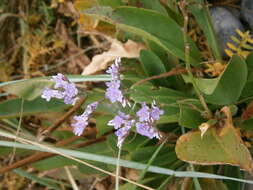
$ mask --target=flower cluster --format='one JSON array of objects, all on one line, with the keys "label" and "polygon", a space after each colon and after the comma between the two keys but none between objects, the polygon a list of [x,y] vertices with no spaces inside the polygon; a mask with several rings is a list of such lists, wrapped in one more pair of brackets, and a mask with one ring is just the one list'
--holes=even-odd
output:
[{"label": "flower cluster", "polygon": [[116,62],[110,67],[109,68],[106,72],[110,74],[112,78],[110,82],[106,82],[106,86],[108,87],[106,90],[105,97],[110,100],[111,103],[120,102],[124,108],[126,106],[128,102],[127,101],[123,95],[122,91],[120,89],[120,85],[121,85],[119,69],[120,65],[120,58],[118,58],[114,61]]},{"label": "flower cluster", "polygon": [[142,134],[140,135],[146,136],[151,139],[154,138],[160,138],[160,136],[158,130],[155,128],[154,127],[155,121],[159,120],[160,116],[164,114],[164,111],[159,109],[156,105],[154,101],[150,109],[146,104],[147,103],[142,103],[142,107],[137,113],[138,119],[139,117],[139,122],[136,123],[136,129],[137,133]]},{"label": "flower cluster", "polygon": [[116,129],[115,135],[118,137],[118,142],[117,147],[121,147],[125,139],[128,135],[132,126],[136,125],[136,132],[141,135],[146,136],[151,139],[154,138],[160,138],[160,135],[158,131],[154,126],[156,120],[159,120],[160,116],[164,113],[164,111],[159,109],[155,104],[155,103],[152,104],[152,108],[150,108],[145,104],[147,103],[142,103],[142,108],[136,113],[139,121],[137,122],[133,119],[131,119],[130,115],[127,115],[119,111],[117,116],[116,116],[110,121],[108,123],[109,126],[114,126],[114,129]]},{"label": "flower cluster", "polygon": [[[136,132],[141,135],[145,136],[151,139],[154,138],[160,138],[160,135],[157,129],[154,127],[156,122],[165,111],[159,109],[154,102],[153,102],[150,108],[146,103],[141,103],[141,108],[136,114],[136,116],[131,116],[119,111],[117,115],[110,121],[108,123],[109,126],[113,126],[116,131],[115,134],[118,138],[117,146],[121,147],[125,139],[128,135],[130,133],[130,129],[134,126],[136,127]],[[51,98],[64,99],[65,104],[72,104],[75,102],[78,91],[74,83],[72,83],[62,74],[59,73],[51,78],[55,82],[54,89],[45,88],[41,96],[41,97],[50,102]],[[120,58],[117,58],[112,66],[108,68],[106,72],[111,75],[111,81],[106,83],[107,88],[106,90],[105,97],[110,100],[111,103],[119,102],[124,107],[130,104],[124,96],[120,88],[121,85],[119,69],[120,69]],[[90,116],[98,106],[98,102],[93,102],[86,107],[85,111],[81,115],[72,117],[76,122],[72,124],[74,134],[80,136],[83,132],[88,124],[88,121]]]},{"label": "flower cluster", "polygon": [[85,108],[87,109],[83,112],[84,113],[78,116],[74,116],[74,120],[77,120],[75,121],[77,122],[72,124],[74,134],[78,136],[82,135],[83,132],[88,124],[88,120],[91,113],[93,113],[96,108],[97,108],[98,102],[94,102],[90,104]]},{"label": "flower cluster", "polygon": [[76,99],[76,95],[78,94],[78,90],[75,85],[75,84],[70,82],[63,74],[59,73],[55,76],[53,76],[51,80],[55,82],[54,89],[46,88],[44,90],[41,96],[43,98],[50,102],[51,98],[64,99],[64,102],[67,104],[74,104],[74,103]]},{"label": "flower cluster", "polygon": [[122,112],[119,111],[117,116],[116,116],[110,121],[108,123],[109,126],[114,126],[114,129],[116,129],[115,135],[118,137],[118,141],[117,146],[120,147],[122,146],[123,142],[128,135],[131,128],[134,125],[135,121],[130,119],[130,115],[126,115]]}]

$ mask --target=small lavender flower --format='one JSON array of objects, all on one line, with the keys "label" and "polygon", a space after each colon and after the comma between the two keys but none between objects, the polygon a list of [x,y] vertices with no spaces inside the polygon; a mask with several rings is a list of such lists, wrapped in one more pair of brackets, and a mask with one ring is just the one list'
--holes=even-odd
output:
[{"label": "small lavender flower", "polygon": [[84,114],[82,114],[78,116],[74,116],[73,119],[77,122],[71,125],[73,127],[73,131],[75,135],[80,136],[83,132],[88,124],[88,120],[91,113],[93,113],[96,108],[97,108],[98,102],[94,102],[88,105],[83,113]]},{"label": "small lavender flower", "polygon": [[146,136],[151,139],[153,138],[157,138],[160,139],[160,135],[157,129],[155,128],[151,125],[149,124],[151,123],[146,122],[140,123],[142,122],[138,122],[137,124],[136,122],[136,129],[137,133],[142,134],[140,135]]},{"label": "small lavender flower", "polygon": [[119,88],[120,86],[120,81],[110,81],[112,82],[107,82],[106,84],[108,88],[107,89],[105,95],[105,97],[111,101],[111,103],[113,103],[117,102],[117,101],[122,103],[123,102],[123,98],[124,98],[122,93]]},{"label": "small lavender flower", "polygon": [[68,80],[63,74],[59,73],[56,75],[51,77],[53,78],[51,80],[55,82],[54,88],[64,88],[67,84],[68,86]]},{"label": "small lavender flower", "polygon": [[159,109],[156,105],[154,101],[150,109],[146,104],[147,103],[142,103],[142,105],[141,109],[137,112],[137,116],[139,117],[139,121],[141,122],[136,123],[136,129],[137,133],[142,134],[140,135],[146,136],[151,139],[154,138],[160,138],[159,132],[158,131],[154,126],[156,120],[159,120],[160,116],[161,115],[165,112],[164,111]]},{"label": "small lavender flower", "polygon": [[150,108],[145,104],[147,103],[142,103],[141,106],[142,104],[142,108],[137,112],[137,116],[138,116],[140,121],[142,122],[145,121],[149,121],[150,119]]},{"label": "small lavender flower", "polygon": [[152,104],[152,110],[151,108],[150,116],[152,119],[153,120],[159,120],[160,119],[160,115],[163,115],[164,113],[164,111],[159,109],[156,105],[155,102]]},{"label": "small lavender flower", "polygon": [[76,120],[76,123],[75,123],[71,125],[73,128],[73,133],[78,136],[82,135],[82,134],[84,130],[88,124],[88,117],[83,115],[79,115],[81,116],[74,116],[73,119]]},{"label": "small lavender flower", "polygon": [[64,103],[67,104],[72,104],[74,103],[76,99],[76,95],[78,94],[78,91],[74,83],[69,82],[69,81],[63,74],[59,73],[55,76],[54,77],[53,75],[51,80],[55,82],[54,89],[45,88],[43,92],[41,97],[49,101],[52,99],[50,98],[64,99]]},{"label": "small lavender flower", "polygon": [[114,126],[114,129],[116,129],[115,135],[118,137],[118,141],[117,146],[120,148],[122,145],[125,139],[129,133],[132,126],[134,125],[135,121],[133,120],[131,120],[130,116],[125,114],[124,113],[119,111],[117,115],[110,121],[108,123],[109,126]]},{"label": "small lavender flower", "polygon": [[106,90],[105,97],[111,101],[111,103],[120,102],[124,108],[128,103],[128,101],[124,98],[123,94],[120,89],[120,85],[121,85],[119,69],[120,63],[120,58],[117,58],[115,61],[115,62],[111,67],[110,66],[106,72],[110,74],[112,78],[111,81],[106,83],[106,85],[108,88]]},{"label": "small lavender flower", "polygon": [[108,122],[109,127],[110,126],[114,126],[115,129],[119,129],[121,126],[126,124],[127,120],[131,119],[130,118],[130,117],[129,115],[125,115],[124,113],[119,111],[118,114],[119,115],[116,115],[113,119]]},{"label": "small lavender flower", "polygon": [[115,132],[115,134],[118,138],[117,146],[120,148],[121,148],[124,141],[128,135],[131,128],[131,126],[126,126],[124,127],[123,127],[119,129]]},{"label": "small lavender flower", "polygon": [[137,112],[137,116],[138,116],[140,121],[142,122],[144,121],[148,122],[152,122],[156,120],[159,120],[160,116],[160,115],[164,114],[164,111],[159,109],[156,105],[154,101],[152,104],[152,108],[151,109],[145,104],[147,103],[142,103],[142,105],[141,109]]},{"label": "small lavender flower", "polygon": [[116,58],[115,62],[111,67],[110,66],[106,72],[110,74],[111,74],[112,80],[120,80],[120,76],[119,71],[121,58]]},{"label": "small lavender flower", "polygon": [[53,98],[62,99],[64,97],[63,93],[57,90],[50,89],[46,87],[43,92],[41,96],[43,98],[47,100],[45,101],[50,101],[52,97]]}]

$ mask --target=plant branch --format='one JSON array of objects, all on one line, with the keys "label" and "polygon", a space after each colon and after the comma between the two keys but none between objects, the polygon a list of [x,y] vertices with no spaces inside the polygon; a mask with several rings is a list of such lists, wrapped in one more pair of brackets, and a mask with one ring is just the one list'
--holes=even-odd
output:
[{"label": "plant branch", "polygon": [[181,74],[188,72],[187,71],[185,68],[174,68],[172,69],[168,72],[157,75],[150,77],[144,79],[137,82],[132,85],[132,87],[134,87],[142,84],[151,80],[162,78]]},{"label": "plant branch", "polygon": [[181,0],[183,1],[180,1],[179,6],[183,15],[184,21],[183,32],[183,36],[185,47],[185,59],[186,69],[189,76],[194,89],[204,109],[207,114],[207,118],[212,118],[212,113],[209,109],[206,102],[199,89],[194,79],[194,77],[191,71],[190,60],[190,46],[188,42],[187,36],[188,32],[188,23],[189,19],[188,14],[186,9],[187,3],[185,0]]}]

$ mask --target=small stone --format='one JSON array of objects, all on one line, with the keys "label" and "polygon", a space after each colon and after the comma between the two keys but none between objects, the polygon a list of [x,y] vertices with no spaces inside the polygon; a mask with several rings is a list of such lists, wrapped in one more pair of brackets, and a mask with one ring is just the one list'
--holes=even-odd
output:
[{"label": "small stone", "polygon": [[252,31],[253,31],[253,0],[242,0],[241,5],[241,11],[243,18],[249,25]]},{"label": "small stone", "polygon": [[210,12],[214,28],[215,31],[217,35],[217,40],[219,44],[221,53],[223,57],[226,57],[225,51],[223,50],[227,49],[227,45],[225,45],[229,42],[234,44],[234,43],[231,38],[231,36],[235,36],[235,37],[239,38],[239,36],[236,32],[236,29],[238,29],[242,31],[244,31],[244,28],[239,19],[240,18],[235,17],[230,11],[223,7],[212,7],[214,8],[210,8]]}]

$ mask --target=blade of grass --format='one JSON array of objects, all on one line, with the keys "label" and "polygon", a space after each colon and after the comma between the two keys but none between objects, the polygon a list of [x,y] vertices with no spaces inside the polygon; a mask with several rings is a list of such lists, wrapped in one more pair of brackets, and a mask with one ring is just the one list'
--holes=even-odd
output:
[{"label": "blade of grass", "polygon": [[[78,162],[83,163],[81,160],[75,159],[78,158],[109,164],[116,165],[117,159],[108,156],[104,156],[88,153],[72,150],[54,147],[41,144],[18,137],[17,141],[18,140],[26,144],[7,141],[0,141],[0,145],[10,147],[16,146],[14,147],[20,148],[54,153],[64,156],[71,159],[78,160]],[[151,165],[148,169],[149,172],[157,173],[162,174],[169,175],[173,175],[176,177],[195,177],[202,178],[219,179],[223,180],[224,179],[242,182],[244,183],[253,184],[253,180],[247,180],[230,177],[219,175],[200,172],[184,171],[176,171]],[[146,165],[141,163],[124,160],[120,159],[120,166],[136,169],[142,170],[146,168]],[[15,139],[15,135],[0,130],[0,135],[8,138]],[[137,184],[136,183],[122,177],[120,178],[131,183]],[[107,172],[109,175],[116,176],[113,173]],[[143,186],[147,189],[152,189],[145,186]],[[140,187],[144,185],[138,184]],[[98,168],[100,172],[101,171],[102,170]]]},{"label": "blade of grass", "polygon": [[[167,137],[163,142],[163,143],[159,145],[159,146],[153,154],[149,160],[144,170],[142,170],[142,172],[140,174],[138,179],[137,180],[138,183],[141,183],[142,180],[148,170],[149,166],[150,167],[154,160],[157,156],[160,151],[167,141]],[[136,187],[135,185],[133,190],[136,190],[137,189],[137,185]]]},{"label": "blade of grass", "polygon": [[164,180],[164,182],[156,189],[159,190],[163,190],[168,183],[172,180],[174,176],[172,175],[168,177]]},{"label": "blade of grass", "polygon": [[[18,137],[17,140],[25,144],[18,144],[22,146],[29,144],[32,144],[27,146],[31,149],[33,149],[34,148],[38,150],[43,150],[46,152],[51,152],[57,154],[83,164],[87,166],[111,176],[115,177],[116,175],[108,171],[104,170],[89,163],[79,159],[73,157],[73,153],[67,154],[65,154],[65,151],[60,150],[60,151],[55,148],[56,147],[51,147],[47,145],[45,145],[32,141],[22,138]],[[128,179],[121,176],[119,176],[119,178],[133,184],[135,184],[145,189],[150,190],[154,190],[154,189],[141,184],[139,184],[133,181]],[[4,132],[1,129],[0,131],[0,135],[5,136],[5,137],[14,139],[15,136],[11,134]],[[116,159],[112,157],[113,163],[110,163],[114,165],[116,164]],[[88,157],[90,156],[91,159],[88,160],[93,160],[93,159],[91,157],[97,156],[94,154],[90,154]],[[13,146],[13,143],[15,144],[15,142],[10,142]],[[105,157],[101,159],[106,159],[106,157]],[[100,156],[96,157],[99,158]],[[97,159],[94,160],[95,162]],[[5,145],[7,145],[6,143]]]}]

